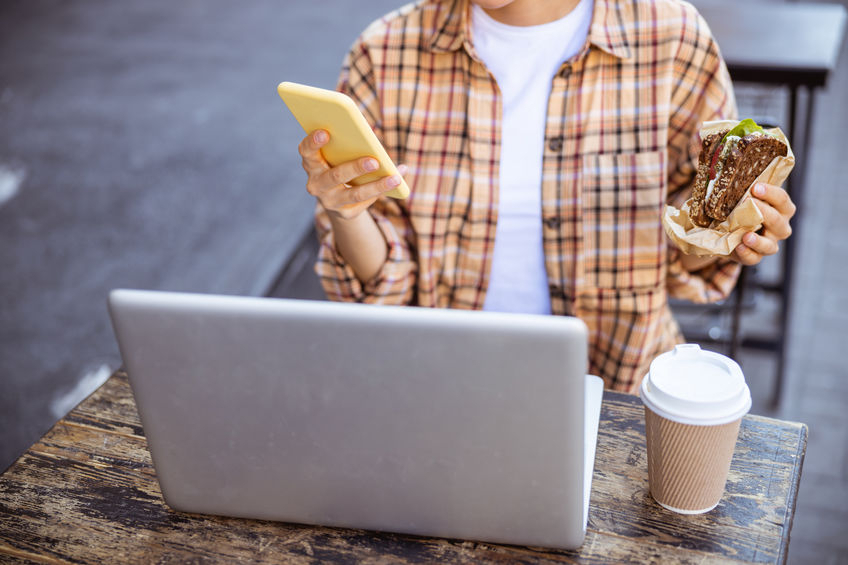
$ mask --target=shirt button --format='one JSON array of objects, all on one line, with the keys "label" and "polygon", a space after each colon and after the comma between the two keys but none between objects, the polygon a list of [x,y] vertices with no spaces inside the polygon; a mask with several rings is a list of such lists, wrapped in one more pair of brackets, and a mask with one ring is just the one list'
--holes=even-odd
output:
[{"label": "shirt button", "polygon": [[562,294],[562,290],[560,286],[555,284],[549,284],[549,291],[552,296],[554,296]]},{"label": "shirt button", "polygon": [[562,69],[560,75],[563,77],[569,77],[572,71],[572,68],[570,64],[566,64]]},{"label": "shirt button", "polygon": [[546,227],[552,230],[558,229],[561,224],[561,218],[554,216],[552,216],[545,219],[544,223]]},{"label": "shirt button", "polygon": [[562,150],[563,146],[563,142],[564,140],[563,136],[557,136],[549,139],[548,146],[550,150],[554,152],[558,152]]}]

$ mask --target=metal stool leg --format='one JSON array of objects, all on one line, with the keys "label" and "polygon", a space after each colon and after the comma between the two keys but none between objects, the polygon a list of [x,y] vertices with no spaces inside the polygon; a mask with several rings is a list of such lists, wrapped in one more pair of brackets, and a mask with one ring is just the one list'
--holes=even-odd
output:
[{"label": "metal stool leg", "polygon": [[729,343],[729,356],[733,359],[737,359],[739,350],[741,343],[740,326],[745,289],[747,281],[748,268],[743,266],[740,273],[736,286],[733,305]]}]

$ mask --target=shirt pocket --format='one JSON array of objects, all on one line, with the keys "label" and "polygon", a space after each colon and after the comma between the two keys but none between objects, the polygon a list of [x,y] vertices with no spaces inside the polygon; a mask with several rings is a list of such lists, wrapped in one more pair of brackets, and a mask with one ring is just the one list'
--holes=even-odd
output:
[{"label": "shirt pocket", "polygon": [[665,267],[665,237],[661,222],[661,216],[665,203],[666,182],[665,151],[635,153],[588,154],[583,157],[582,173],[583,253],[583,281],[590,287],[622,290],[655,287],[661,283]]}]

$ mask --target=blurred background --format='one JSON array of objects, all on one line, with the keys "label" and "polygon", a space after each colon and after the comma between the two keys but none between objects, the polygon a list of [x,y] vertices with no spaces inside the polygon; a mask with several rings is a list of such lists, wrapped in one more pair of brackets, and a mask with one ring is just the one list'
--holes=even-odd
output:
[{"label": "blurred background", "polygon": [[[297,2],[198,0],[121,3],[98,0],[4,0],[0,5],[0,472],[121,365],[106,311],[106,293],[117,287],[311,298],[323,298],[311,266],[316,247],[311,229],[312,199],[307,195],[296,147],[303,134],[276,94],[276,83],[289,80],[333,88],[345,50],[368,23],[401,3],[396,0]],[[848,232],[848,199],[841,193],[848,174],[848,154],[843,137],[848,127],[848,47],[843,43],[838,68],[817,95],[806,174],[804,207],[798,211],[798,234],[783,387],[778,404],[774,405],[776,355],[744,347],[737,354],[753,390],[754,413],[808,423],[811,430],[790,547],[790,562],[848,563],[848,369],[839,352],[848,340]],[[786,120],[789,98],[785,88],[737,83],[741,113]],[[774,327],[777,307],[772,299],[748,294],[742,331]],[[720,342],[728,331],[728,317],[717,311],[693,311],[681,306],[679,314]],[[759,272],[779,271],[777,258],[760,266]]]}]

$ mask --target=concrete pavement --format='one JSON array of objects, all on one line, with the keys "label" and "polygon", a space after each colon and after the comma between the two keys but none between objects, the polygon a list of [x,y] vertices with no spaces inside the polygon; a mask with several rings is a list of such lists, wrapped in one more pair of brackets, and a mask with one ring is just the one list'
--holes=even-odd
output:
[{"label": "concrete pavement", "polygon": [[312,200],[303,189],[304,176],[296,149],[302,133],[275,93],[276,83],[286,79],[332,88],[346,49],[368,22],[398,5],[394,0],[298,2],[202,0],[119,3],[96,0],[57,2],[45,0],[6,0],[0,4],[0,470],[7,466],[120,363],[104,305],[108,290],[117,286],[241,294],[262,294],[311,221]]}]

